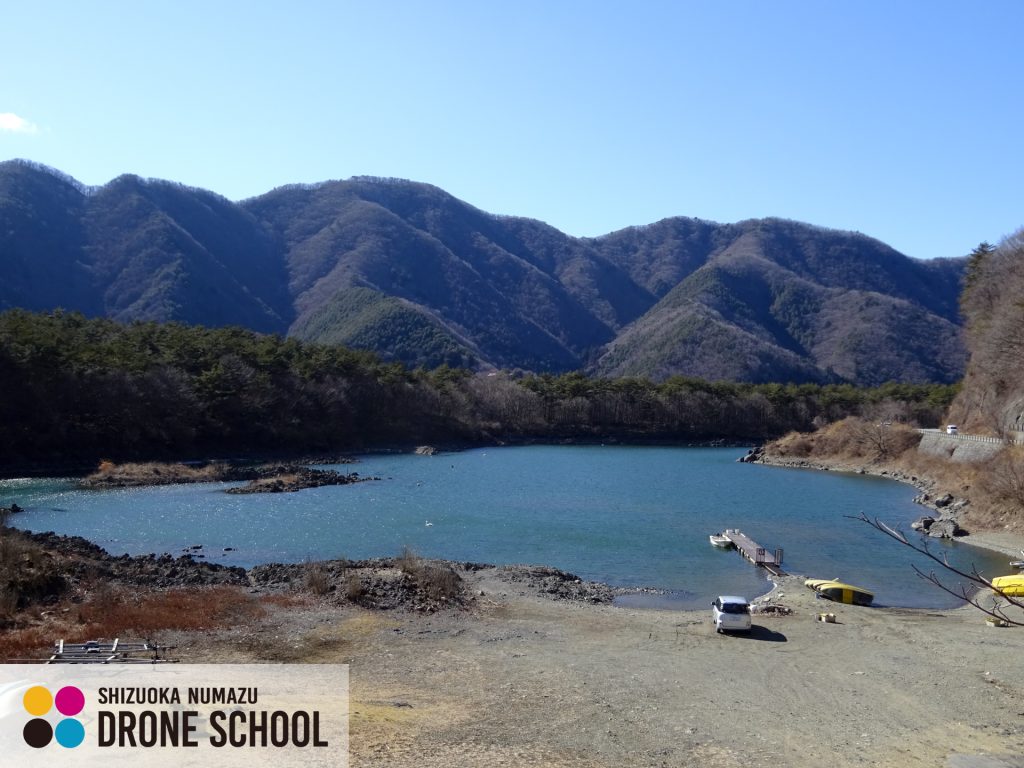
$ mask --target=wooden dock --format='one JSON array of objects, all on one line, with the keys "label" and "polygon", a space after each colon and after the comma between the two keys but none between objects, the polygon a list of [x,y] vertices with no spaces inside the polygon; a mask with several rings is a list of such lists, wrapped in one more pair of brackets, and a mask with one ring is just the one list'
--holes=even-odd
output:
[{"label": "wooden dock", "polygon": [[763,567],[775,576],[783,576],[787,575],[781,567],[784,552],[781,548],[770,552],[742,532],[735,529],[728,529],[724,533],[733,543],[741,555],[754,565]]}]

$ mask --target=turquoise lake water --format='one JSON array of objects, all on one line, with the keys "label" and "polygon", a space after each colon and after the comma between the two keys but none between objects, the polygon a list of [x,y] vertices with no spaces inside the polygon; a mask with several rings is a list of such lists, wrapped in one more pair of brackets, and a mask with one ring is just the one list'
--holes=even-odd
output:
[{"label": "turquoise lake water", "polygon": [[[914,575],[911,562],[930,570],[929,562],[858,521],[845,518],[862,512],[904,529],[924,510],[911,502],[916,492],[911,486],[880,478],[735,463],[745,450],[730,448],[532,446],[482,449],[427,457],[405,454],[364,456],[359,465],[336,468],[385,479],[353,485],[311,489],[289,494],[227,495],[222,490],[232,484],[183,485],[102,491],[75,490],[73,480],[0,480],[0,506],[15,501],[27,510],[10,521],[21,528],[84,536],[115,554],[180,553],[185,547],[202,543],[210,561],[238,565],[343,557],[358,558],[395,555],[407,545],[423,556],[494,563],[528,563],[550,565],[618,586],[648,586],[672,591],[671,602],[682,607],[705,607],[716,594],[735,593],[752,597],[768,590],[764,574],[733,552],[714,550],[707,534],[738,527],[768,549],[784,548],[784,567],[792,573],[847,581],[874,590],[877,604],[936,608],[955,605],[957,601]],[[965,545],[934,542],[931,546],[968,570],[973,562],[987,576],[1006,572],[1006,557]]]}]

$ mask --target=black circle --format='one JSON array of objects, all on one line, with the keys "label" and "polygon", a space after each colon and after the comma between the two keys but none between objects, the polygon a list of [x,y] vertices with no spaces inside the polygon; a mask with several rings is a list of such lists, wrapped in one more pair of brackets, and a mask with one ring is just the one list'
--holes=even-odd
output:
[{"label": "black circle", "polygon": [[29,721],[25,726],[23,732],[24,739],[27,744],[34,748],[42,748],[48,745],[51,741],[53,737],[53,729],[49,722],[41,718],[36,718]]}]

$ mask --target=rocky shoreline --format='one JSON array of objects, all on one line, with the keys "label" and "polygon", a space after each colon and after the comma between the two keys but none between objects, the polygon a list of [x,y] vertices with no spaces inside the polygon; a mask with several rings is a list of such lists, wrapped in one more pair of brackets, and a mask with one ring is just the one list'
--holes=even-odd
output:
[{"label": "rocky shoreline", "polygon": [[112,555],[101,547],[81,537],[61,535],[51,532],[29,533],[6,531],[6,535],[19,534],[43,549],[44,555],[67,580],[70,587],[85,582],[105,581],[126,586],[161,588],[218,585],[222,584],[249,585],[245,568],[206,562],[192,553],[178,556],[149,554],[140,556]]},{"label": "rocky shoreline", "polygon": [[292,492],[318,487],[344,485],[373,480],[381,480],[379,477],[362,477],[357,473],[344,474],[333,470],[314,469],[306,467],[281,465],[276,467],[261,467],[254,470],[254,476],[248,478],[248,484],[244,486],[229,488],[225,492],[231,494],[275,493]]},{"label": "rocky shoreline", "polygon": [[942,493],[937,492],[938,483],[933,479],[911,474],[890,465],[869,462],[857,464],[836,460],[825,459],[787,458],[770,455],[763,446],[750,449],[738,462],[788,468],[796,468],[827,472],[837,472],[884,477],[911,485],[920,492],[912,501],[933,511],[933,515],[924,514],[911,525],[916,530],[922,530],[933,538],[958,538],[968,536],[970,532],[962,527],[963,515],[971,503],[967,498],[959,498],[948,492]]},{"label": "rocky shoreline", "polygon": [[[226,489],[226,493],[237,494],[293,492],[305,489],[333,485],[344,485],[381,478],[370,477],[363,478],[356,472],[346,474],[333,470],[316,469],[297,463],[252,465],[248,464],[217,463],[197,466],[157,463],[115,465],[111,463],[103,463],[99,470],[78,481],[78,487],[85,489],[106,489],[214,482],[248,482],[245,486]],[[351,464],[356,463],[356,459],[334,459],[330,463]]]},{"label": "rocky shoreline", "polygon": [[53,575],[52,579],[36,581],[44,585],[32,595],[32,602],[52,603],[78,590],[103,585],[132,588],[165,589],[231,585],[248,588],[251,593],[308,593],[338,604],[348,603],[378,610],[404,608],[425,613],[449,608],[467,608],[485,594],[472,594],[466,587],[466,575],[487,572],[499,580],[526,593],[554,600],[593,604],[611,604],[616,596],[637,591],[584,580],[573,574],[546,566],[504,565],[425,559],[408,553],[396,558],[319,561],[295,564],[269,563],[246,568],[207,562],[202,545],[194,545],[177,558],[169,554],[114,555],[84,538],[53,533],[29,533],[5,528],[4,536],[18,537],[39,547],[42,553],[26,560],[25,568]]}]

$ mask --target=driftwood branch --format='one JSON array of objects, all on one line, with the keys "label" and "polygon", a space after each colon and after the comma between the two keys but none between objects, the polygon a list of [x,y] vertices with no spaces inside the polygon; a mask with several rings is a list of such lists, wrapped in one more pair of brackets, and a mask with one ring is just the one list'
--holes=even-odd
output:
[{"label": "driftwood branch", "polygon": [[[945,570],[971,582],[978,587],[989,589],[1005,600],[1010,605],[1024,609],[1024,602],[1006,594],[981,575],[973,564],[969,573],[950,565],[946,556],[940,557],[932,552],[926,543],[917,544],[909,540],[903,532],[863,513],[859,515],[848,517],[865,523],[898,542],[937,563]],[[1024,626],[1024,621],[1011,619],[1006,615],[1003,604],[997,603],[990,609],[981,604],[977,596],[977,589],[971,590],[961,582],[955,589],[943,583],[934,571],[926,573],[913,564],[913,571],[921,578],[931,583],[940,589],[966,602],[989,616],[1017,626]]]}]

